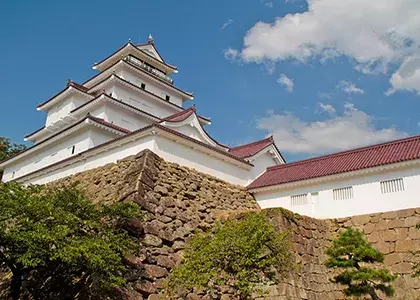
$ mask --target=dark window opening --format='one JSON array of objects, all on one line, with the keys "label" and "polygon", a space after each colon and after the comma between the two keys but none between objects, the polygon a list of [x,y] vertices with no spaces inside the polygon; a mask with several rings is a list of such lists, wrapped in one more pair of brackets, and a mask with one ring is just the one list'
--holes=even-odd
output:
[{"label": "dark window opening", "polygon": [[75,148],[74,144],[71,148],[71,154],[73,155],[75,152]]},{"label": "dark window opening", "polygon": [[167,102],[168,101],[170,100],[170,96],[168,95],[167,94],[165,98]]},{"label": "dark window opening", "polygon": [[141,83],[141,89],[145,90],[146,85],[143,83]]}]

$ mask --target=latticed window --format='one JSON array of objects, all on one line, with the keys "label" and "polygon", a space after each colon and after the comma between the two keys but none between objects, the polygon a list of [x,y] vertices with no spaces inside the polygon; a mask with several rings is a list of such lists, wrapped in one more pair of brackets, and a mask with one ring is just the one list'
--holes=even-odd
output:
[{"label": "latticed window", "polygon": [[380,182],[381,189],[381,193],[384,194],[391,193],[400,192],[405,190],[403,178],[397,178],[399,179],[394,179]]},{"label": "latticed window", "polygon": [[336,200],[343,200],[350,199],[354,198],[353,187],[345,187],[341,188],[333,189],[333,199]]},{"label": "latticed window", "polygon": [[297,195],[294,195],[290,197],[291,202],[291,206],[295,206],[306,205],[308,203],[308,199],[307,194],[301,194]]}]

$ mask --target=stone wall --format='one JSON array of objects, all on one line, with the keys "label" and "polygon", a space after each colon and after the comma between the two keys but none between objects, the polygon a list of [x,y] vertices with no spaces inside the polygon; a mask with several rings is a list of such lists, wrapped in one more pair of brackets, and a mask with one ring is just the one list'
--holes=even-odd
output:
[{"label": "stone wall", "polygon": [[132,224],[134,227],[138,225],[143,244],[141,254],[137,257],[130,258],[127,263],[132,267],[126,277],[133,290],[130,294],[132,299],[160,299],[159,290],[163,288],[169,271],[179,259],[187,239],[192,236],[195,229],[205,230],[211,227],[218,218],[230,213],[258,209],[258,205],[253,198],[243,187],[235,186],[208,175],[163,160],[147,149],[135,156],[128,157],[116,163],[82,173],[57,181],[53,185],[63,185],[76,184],[94,202],[132,201],[138,203],[145,212],[145,219],[141,224]]},{"label": "stone wall", "polygon": [[[234,215],[240,212],[258,209],[258,205],[250,194],[242,187],[229,184],[218,179],[175,164],[166,162],[147,149],[137,155],[126,158],[115,164],[111,164],[60,180],[53,184],[66,185],[76,183],[93,202],[133,201],[141,205],[145,213],[145,221],[131,224],[142,240],[141,253],[138,257],[132,257],[126,261],[131,267],[126,276],[131,288],[126,297],[133,299],[161,299],[159,292],[164,286],[166,278],[170,270],[178,261],[186,242],[196,228],[206,229],[212,226],[217,219]],[[325,258],[324,252],[340,229],[350,226],[362,229],[374,246],[386,254],[385,263],[393,272],[401,274],[394,285],[396,289],[396,299],[420,299],[420,281],[410,277],[413,258],[409,251],[420,247],[420,231],[414,227],[420,222],[420,209],[414,209],[335,220],[319,220],[287,213],[280,209],[270,209],[265,211],[278,230],[291,230],[292,247],[296,257],[296,269],[277,285],[268,287],[269,294],[265,299],[312,299],[316,300],[333,299],[344,299],[339,287],[328,280],[334,274],[323,265]],[[198,294],[189,294],[188,299],[210,299],[208,295]],[[223,299],[231,299],[231,295],[224,295]]]},{"label": "stone wall", "polygon": [[[340,286],[332,283],[328,280],[333,277],[334,273],[323,265],[326,258],[325,252],[333,238],[337,237],[339,231],[349,227],[357,228],[363,231],[373,246],[385,254],[384,266],[400,276],[393,284],[397,295],[391,299],[401,299],[409,300],[420,299],[420,279],[412,278],[412,264],[417,261],[410,251],[420,248],[420,230],[416,229],[416,224],[420,223],[420,209],[412,209],[333,220],[318,220],[303,216],[289,217],[278,209],[270,209],[265,211],[279,230],[291,229],[292,248],[295,254],[297,265],[294,272],[280,284],[269,288],[270,294],[266,299],[282,299],[286,300],[308,299],[325,300],[332,299],[345,299],[340,291]],[[383,294],[380,299],[388,299]]]}]

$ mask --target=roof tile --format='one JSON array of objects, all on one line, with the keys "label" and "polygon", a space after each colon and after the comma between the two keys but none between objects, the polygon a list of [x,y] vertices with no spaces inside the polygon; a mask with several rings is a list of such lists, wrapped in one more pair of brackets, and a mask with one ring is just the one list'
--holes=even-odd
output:
[{"label": "roof tile", "polygon": [[238,146],[237,147],[233,147],[229,149],[229,153],[242,158],[246,158],[254,155],[263,149],[270,145],[274,143],[273,138],[271,135],[270,137],[262,140],[247,144]]},{"label": "roof tile", "polygon": [[259,177],[248,186],[248,189],[253,189],[305,180],[365,169],[390,164],[417,159],[420,159],[420,135],[416,135],[411,137],[355,149],[295,162],[267,168],[266,172]]}]

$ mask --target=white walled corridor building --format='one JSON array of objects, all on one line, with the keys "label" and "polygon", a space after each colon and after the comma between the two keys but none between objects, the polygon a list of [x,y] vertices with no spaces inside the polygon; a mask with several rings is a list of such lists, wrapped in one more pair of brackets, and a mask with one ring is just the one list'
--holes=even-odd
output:
[{"label": "white walled corridor building", "polygon": [[413,137],[296,162],[286,163],[272,137],[241,146],[231,147],[220,143],[208,134],[204,127],[211,125],[211,120],[198,114],[194,105],[184,109],[184,103],[193,99],[193,95],[175,86],[171,76],[179,71],[176,67],[165,62],[151,39],[145,44],[135,45],[129,42],[93,67],[99,73],[82,84],[69,81],[63,90],[38,106],[38,110],[47,113],[45,126],[27,135],[25,139],[35,144],[17,155],[0,162],[0,170],[4,171],[2,181],[17,181],[26,184],[44,184],[74,174],[112,163],[146,149],[153,151],[164,159],[214,176],[231,183],[246,186],[262,208],[283,207],[298,213],[318,218],[332,218],[420,207],[420,136]]}]

